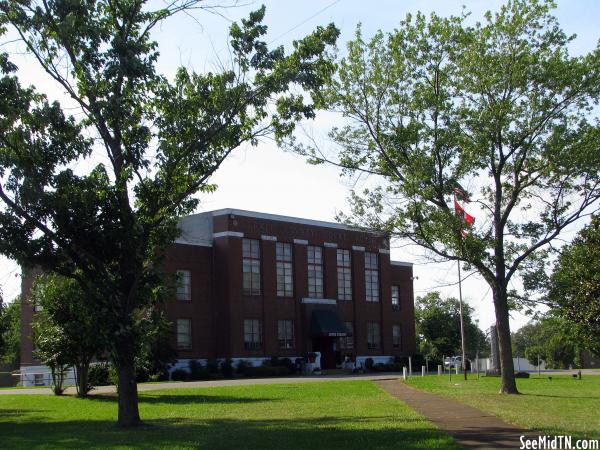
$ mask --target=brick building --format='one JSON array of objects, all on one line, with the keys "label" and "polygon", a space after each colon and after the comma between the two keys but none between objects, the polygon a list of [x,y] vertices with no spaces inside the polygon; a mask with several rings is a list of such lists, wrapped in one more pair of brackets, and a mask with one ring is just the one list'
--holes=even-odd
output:
[{"label": "brick building", "polygon": [[[177,349],[181,366],[189,359],[229,358],[259,361],[272,356],[296,358],[311,352],[320,352],[322,369],[335,368],[346,355],[386,362],[393,357],[415,354],[415,340],[412,267],[410,263],[390,261],[389,239],[385,234],[356,230],[344,225],[233,209],[224,209],[188,216],[181,221],[182,236],[167,250],[165,270],[178,273],[180,279],[175,298],[166,304],[167,316],[174,325],[173,343]],[[30,372],[40,365],[33,359],[29,336],[32,306],[25,300],[23,309],[22,370]],[[30,277],[23,277],[23,291],[25,299],[31,283]]]}]

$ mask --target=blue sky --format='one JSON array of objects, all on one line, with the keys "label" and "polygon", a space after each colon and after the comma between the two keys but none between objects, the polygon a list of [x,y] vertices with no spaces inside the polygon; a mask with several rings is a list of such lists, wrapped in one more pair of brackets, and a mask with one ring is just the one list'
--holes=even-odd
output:
[{"label": "blue sky", "polygon": [[[278,0],[261,2],[239,2],[237,7],[219,11],[223,16],[196,11],[193,18],[181,14],[164,24],[153,33],[160,47],[159,71],[171,75],[179,66],[184,65],[199,72],[218,69],[220,62],[227,60],[227,30],[231,22],[238,20],[264,3],[267,9],[265,21],[269,28],[268,41],[275,45],[286,45],[312,31],[316,26],[334,22],[341,31],[339,46],[342,53],[346,41],[352,38],[357,23],[361,22],[364,36],[370,36],[378,29],[390,32],[406,14],[421,11],[427,14],[434,11],[439,15],[459,15],[464,8],[472,13],[471,20],[482,20],[485,10],[496,10],[503,1],[480,1],[424,0],[418,1],[384,0],[369,2],[353,0],[319,1],[315,0],[293,1]],[[310,167],[302,159],[278,150],[272,142],[266,141],[255,147],[241,146],[212,179],[219,187],[216,193],[202,197],[201,211],[229,207],[322,220],[332,220],[337,212],[347,210],[346,200],[350,186],[348,181],[340,179],[336,170],[330,167]],[[600,36],[597,19],[600,15],[600,2],[589,0],[566,0],[558,3],[555,13],[563,29],[569,34],[577,33],[578,37],[570,47],[572,54],[581,54],[594,48]],[[456,265],[427,263],[417,249],[399,247],[392,250],[392,258],[415,262],[415,295],[420,295],[437,288],[447,295],[457,295],[456,278]],[[463,291],[465,299],[474,307],[481,325],[486,328],[494,322],[491,294],[485,283],[474,276],[464,283]],[[62,93],[39,72],[28,58],[15,55],[24,82],[34,84],[53,98],[63,99]],[[0,283],[6,299],[11,299],[20,292],[19,270],[15,263],[0,257]],[[515,330],[528,319],[516,313],[511,321]],[[329,123],[326,114],[317,117],[316,126],[326,127]]]}]

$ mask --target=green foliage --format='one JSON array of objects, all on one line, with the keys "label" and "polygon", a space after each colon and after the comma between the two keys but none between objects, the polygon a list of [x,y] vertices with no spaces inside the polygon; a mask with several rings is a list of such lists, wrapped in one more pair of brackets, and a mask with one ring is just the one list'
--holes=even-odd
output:
[{"label": "green foliage", "polygon": [[[86,396],[89,390],[88,373],[90,363],[94,357],[102,355],[107,347],[103,333],[97,331],[104,326],[103,317],[98,315],[94,307],[96,303],[90,297],[90,291],[84,291],[77,280],[53,274],[45,274],[37,277],[33,284],[30,294],[30,301],[41,309],[40,313],[36,314],[35,341],[38,349],[46,349],[40,356],[42,361],[52,360],[48,353],[49,349],[61,355],[64,364],[75,367],[77,379],[76,383],[78,395]],[[53,332],[47,336],[48,329]],[[46,343],[42,343],[44,339],[49,339]]]},{"label": "green foliage", "polygon": [[0,362],[14,366],[18,366],[20,359],[21,318],[21,296],[15,298],[12,302],[7,305],[2,302],[0,297]]},{"label": "green foliage", "polygon": [[[335,26],[318,27],[313,33],[294,43],[292,51],[286,55],[283,48],[268,49],[263,7],[230,29],[230,44],[233,51],[232,67],[220,73],[195,73],[181,67],[172,80],[156,72],[158,45],[152,39],[154,27],[175,14],[210,7],[199,0],[175,1],[156,11],[148,1],[46,2],[19,2],[1,0],[0,21],[14,27],[37,63],[82,110],[81,120],[66,116],[58,103],[50,103],[32,88],[23,88],[15,76],[16,68],[5,54],[0,55],[0,198],[5,206],[0,213],[0,252],[24,265],[78,279],[100,324],[96,333],[105,340],[121,380],[119,418],[120,425],[137,425],[139,419],[135,388],[135,356],[144,332],[146,314],[169,293],[161,266],[165,248],[178,236],[177,221],[198,206],[197,193],[215,190],[209,179],[233,150],[246,142],[255,145],[261,137],[271,135],[280,140],[292,131],[297,120],[313,117],[315,105],[320,102],[319,89],[336,68],[326,54],[339,36]],[[88,171],[71,169],[92,155],[102,161]],[[298,97],[293,91],[307,93]]]},{"label": "green foliage", "polygon": [[110,375],[109,371],[110,367],[108,363],[104,362],[97,363],[91,363],[88,376],[88,381],[90,386],[104,386],[112,384],[110,380]]},{"label": "green foliage", "polygon": [[[417,298],[415,312],[416,329],[419,348],[420,352],[430,357],[441,361],[443,356],[461,355],[461,345],[459,303],[455,298],[442,298],[439,292],[434,291]],[[463,302],[463,321],[465,336],[465,350],[468,357],[474,358],[478,348],[480,357],[485,356],[489,350],[489,343],[486,336],[474,321],[472,316],[473,308]]]},{"label": "green foliage", "polygon": [[546,368],[563,369],[573,366],[580,366],[580,353],[584,348],[577,338],[576,329],[570,322],[550,314],[538,320],[530,322],[512,334],[512,342],[515,355],[527,358],[530,363],[537,366],[539,357],[545,364]]},{"label": "green foliage", "polygon": [[578,334],[586,347],[600,355],[600,216],[594,216],[589,225],[584,228],[570,245],[563,249],[551,275],[548,295],[555,309],[556,313],[577,326]]},{"label": "green foliage", "polygon": [[[484,20],[469,24],[465,15],[458,17],[408,15],[392,33],[377,32],[371,39],[365,39],[359,26],[344,58],[340,59],[338,73],[323,93],[329,109],[341,113],[340,125],[332,128],[329,135],[337,150],[332,154],[312,145],[291,143],[292,147],[315,163],[332,163],[343,168],[344,175],[370,176],[365,189],[351,194],[351,214],[340,214],[340,219],[359,226],[380,230],[423,247],[432,258],[463,261],[468,269],[476,270],[489,285],[494,298],[503,372],[503,392],[515,392],[510,344],[509,309],[521,306],[534,307],[536,298],[510,288],[512,280],[520,276],[527,290],[545,270],[553,239],[597,205],[600,198],[600,167],[598,107],[600,96],[600,47],[579,57],[570,56],[568,47],[575,37],[566,35],[550,12],[554,5],[550,0],[508,0],[494,13],[487,13]],[[455,214],[453,196],[456,188],[465,192],[472,202],[467,208],[477,219],[466,234],[464,221]]]},{"label": "green foliage", "polygon": [[52,389],[55,395],[61,395],[64,391],[64,382],[67,370],[71,364],[71,347],[72,343],[65,334],[62,328],[48,320],[35,320],[32,325],[34,345],[35,345],[34,357],[50,368],[52,379]]}]

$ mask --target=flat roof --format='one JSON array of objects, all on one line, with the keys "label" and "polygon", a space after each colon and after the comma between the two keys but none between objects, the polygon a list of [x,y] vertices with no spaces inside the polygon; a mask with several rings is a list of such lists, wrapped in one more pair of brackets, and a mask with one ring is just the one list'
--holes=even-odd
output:
[{"label": "flat roof", "polygon": [[388,234],[383,232],[375,231],[351,226],[335,222],[331,222],[309,219],[273,214],[230,208],[226,208],[213,211],[209,211],[201,214],[211,214],[212,216],[233,215],[276,221],[287,222],[315,226],[362,232],[384,236]]},{"label": "flat roof", "polygon": [[[387,236],[386,233],[354,227],[345,224],[273,214],[232,208],[225,208],[217,210],[209,211],[193,214],[182,218],[180,222],[180,227],[182,230],[182,235],[175,241],[178,243],[205,246],[212,246],[213,233],[212,224],[212,220],[208,220],[209,217],[214,217],[226,215],[231,215],[307,225],[351,231],[363,232],[381,236]],[[401,261],[391,261],[391,265],[399,266],[412,267],[413,263]]]}]

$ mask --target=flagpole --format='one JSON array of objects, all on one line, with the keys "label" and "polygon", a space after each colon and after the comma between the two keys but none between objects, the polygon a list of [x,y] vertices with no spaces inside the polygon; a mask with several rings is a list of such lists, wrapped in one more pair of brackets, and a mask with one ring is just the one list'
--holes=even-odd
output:
[{"label": "flagpole", "polygon": [[[460,326],[461,340],[462,360],[462,364],[464,375],[465,382],[467,379],[467,374],[465,354],[465,339],[464,335],[463,312],[462,285],[462,281],[460,263],[460,258],[457,262],[458,272],[459,299],[459,312]],[[457,201],[456,192],[454,192],[455,205]],[[462,240],[463,238],[461,234],[461,256],[462,254]]]}]

